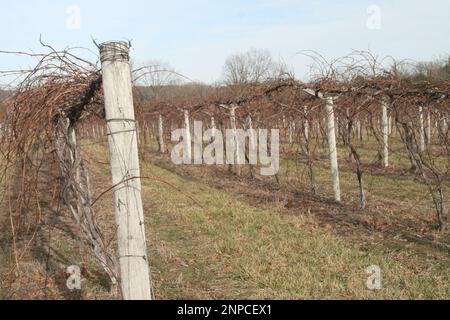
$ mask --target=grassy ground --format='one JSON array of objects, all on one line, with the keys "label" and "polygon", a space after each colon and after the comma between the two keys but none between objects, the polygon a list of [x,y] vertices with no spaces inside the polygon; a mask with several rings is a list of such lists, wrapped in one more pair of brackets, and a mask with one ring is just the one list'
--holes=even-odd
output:
[{"label": "grassy ground", "polygon": [[[224,172],[218,179],[209,172],[198,168],[174,168],[160,165],[154,160],[142,162],[143,196],[146,218],[146,227],[151,266],[157,297],[163,299],[202,299],[233,298],[256,299],[262,298],[285,299],[331,298],[344,299],[450,299],[449,253],[391,237],[376,232],[364,233],[352,226],[348,234],[336,233],[337,224],[323,223],[310,211],[319,210],[328,213],[338,208],[335,204],[310,200],[300,197],[295,205],[290,204],[287,190],[268,190],[240,179],[227,178]],[[37,237],[41,246],[28,250],[21,263],[21,276],[12,286],[6,286],[6,281],[0,282],[4,298],[52,298],[113,299],[118,297],[107,292],[106,279],[86,250],[75,237],[69,237],[63,230],[43,228]],[[423,187],[411,179],[403,189],[398,189],[399,182],[396,178],[374,175],[370,192],[373,196],[372,203],[395,192],[394,204],[402,199],[401,208],[408,206],[408,200],[412,197],[426,208],[429,204],[421,199]],[[84,146],[89,158],[96,195],[109,188],[110,182],[107,149],[97,144]],[[106,194],[96,205],[99,223],[107,239],[113,239],[115,231],[111,194]],[[83,292],[75,297],[65,290],[65,268],[73,263],[83,266]],[[368,291],[366,268],[372,265],[378,265],[382,271],[382,290]],[[344,168],[342,176],[343,189],[354,188],[354,176]],[[0,266],[9,271],[11,256],[5,244]],[[325,163],[318,166],[318,179],[325,184],[328,176]],[[351,213],[347,207],[338,207],[341,214]],[[26,237],[19,242],[20,247],[28,241]],[[329,193],[326,189],[321,191],[325,199]],[[385,203],[380,210],[386,211]],[[156,155],[147,155],[148,160]],[[116,247],[113,240],[110,247]]]},{"label": "grassy ground", "polygon": [[[398,136],[392,136],[390,140],[390,168],[382,168],[376,159],[380,147],[376,141],[364,141],[363,145],[357,144],[363,165],[363,172],[368,206],[364,213],[372,214],[378,219],[384,219],[386,224],[395,224],[404,229],[411,229],[420,234],[428,233],[431,237],[444,238],[450,243],[449,235],[441,235],[431,232],[437,227],[435,208],[427,186],[423,183],[420,174],[414,174],[409,171],[410,165],[403,146]],[[341,187],[343,200],[347,205],[351,205],[355,208],[359,208],[359,191],[354,161],[349,156],[349,150],[339,144],[338,149]],[[285,181],[294,185],[300,190],[308,190],[306,159],[294,159],[290,158],[282,160],[281,176]],[[317,156],[314,165],[319,194],[327,198],[333,198],[331,186],[329,163],[325,150],[319,150],[315,151]],[[445,172],[444,168],[449,168],[448,159],[443,158],[440,162],[441,171]],[[445,206],[450,208],[450,198],[445,196]],[[299,150],[295,150],[293,154],[298,154]]]}]

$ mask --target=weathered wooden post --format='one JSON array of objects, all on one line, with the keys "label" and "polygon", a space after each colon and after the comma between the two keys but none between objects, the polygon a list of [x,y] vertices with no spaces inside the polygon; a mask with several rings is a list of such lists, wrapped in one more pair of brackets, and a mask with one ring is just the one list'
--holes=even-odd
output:
[{"label": "weathered wooden post", "polygon": [[241,163],[239,148],[240,150],[239,140],[237,136],[236,115],[236,109],[239,107],[234,105],[230,107],[230,119],[231,129],[233,130],[235,142],[236,142],[236,149],[235,158],[234,160],[235,162],[236,173],[239,177],[241,174],[241,167],[240,163]]},{"label": "weathered wooden post", "polygon": [[305,121],[304,122],[304,135],[305,139],[309,139],[309,127],[308,112],[308,108],[306,105],[304,108]]},{"label": "weathered wooden post", "polygon": [[337,202],[341,201],[340,183],[339,176],[339,172],[337,152],[336,137],[335,121],[334,114],[334,102],[332,97],[326,98],[327,129],[327,137],[329,149],[330,161],[331,172],[333,184],[334,197]]},{"label": "weathered wooden post", "polygon": [[363,140],[362,137],[361,125],[361,121],[359,120],[357,120],[356,123],[356,135],[358,140],[361,141]]},{"label": "weathered wooden post", "polygon": [[247,119],[249,134],[249,146],[250,150],[256,150],[257,144],[257,137],[255,136],[255,132],[253,128],[253,121],[251,116],[249,115]]},{"label": "weathered wooden post", "polygon": [[114,203],[118,233],[119,256],[122,294],[125,300],[152,300],[152,295],[144,223],[138,151],[137,131],[134,111],[129,60],[129,47],[127,42],[107,42],[100,45],[100,54],[102,65],[103,84],[108,137],[114,197]]},{"label": "weathered wooden post", "polygon": [[155,128],[154,123],[155,122],[154,120],[146,123],[146,134],[147,144],[149,147],[152,146],[153,140],[151,139],[155,139],[156,143],[158,143],[157,139],[158,139],[156,132],[153,131],[153,128]]},{"label": "weathered wooden post", "polygon": [[447,133],[448,127],[447,120],[445,116],[443,116],[441,120],[441,130],[443,135],[446,135]]},{"label": "weathered wooden post", "polygon": [[419,126],[420,144],[420,152],[425,152],[426,147],[425,146],[425,131],[424,120],[423,107],[421,106],[419,106]]},{"label": "weathered wooden post", "polygon": [[188,110],[184,110],[184,118],[186,134],[185,149],[184,151],[188,154],[186,154],[186,159],[191,159],[192,161],[192,139],[190,121],[189,112]]},{"label": "weathered wooden post", "polygon": [[381,121],[383,140],[383,164],[385,168],[389,168],[389,132],[388,115],[387,102],[383,100],[382,105],[382,121]]},{"label": "weathered wooden post", "polygon": [[164,139],[164,134],[163,119],[161,114],[159,115],[158,124],[158,136],[159,152],[163,154],[166,153],[166,149]]}]

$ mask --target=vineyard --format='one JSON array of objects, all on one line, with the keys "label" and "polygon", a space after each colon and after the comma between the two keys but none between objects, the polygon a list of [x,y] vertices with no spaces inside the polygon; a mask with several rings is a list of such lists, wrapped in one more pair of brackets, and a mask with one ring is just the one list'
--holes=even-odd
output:
[{"label": "vineyard", "polygon": [[[35,68],[28,70],[0,71],[2,77],[16,77],[17,85],[0,94],[1,124],[2,213],[0,217],[0,298],[113,299],[141,297],[163,299],[267,298],[284,299],[324,298],[450,298],[448,266],[450,261],[449,211],[450,203],[450,81],[446,79],[422,79],[406,76],[400,63],[379,58],[367,52],[356,52],[330,62],[313,52],[307,52],[314,67],[310,82],[299,81],[287,73],[262,81],[211,86],[190,83],[144,86],[141,79],[160,71],[149,66],[130,70],[127,42],[100,44],[98,62],[81,59],[74,48],[61,51],[42,43],[44,53],[0,52],[4,55],[19,55],[35,61]],[[214,163],[175,164],[170,157],[179,141],[172,138],[176,129],[185,129],[189,147],[182,155],[192,161],[200,140],[201,151],[216,137],[204,135],[207,130],[223,133],[228,129],[248,134],[230,163],[216,155]],[[263,175],[264,164],[251,162],[250,151],[255,148],[254,133],[259,133],[259,141],[270,142],[264,158],[270,158],[279,152],[276,175]],[[81,266],[83,290],[73,291],[66,289],[67,266]],[[381,290],[368,291],[366,269],[374,264],[383,271],[383,286]],[[195,128],[198,121],[204,125],[200,132]],[[271,132],[270,136],[260,134],[265,128]]]}]

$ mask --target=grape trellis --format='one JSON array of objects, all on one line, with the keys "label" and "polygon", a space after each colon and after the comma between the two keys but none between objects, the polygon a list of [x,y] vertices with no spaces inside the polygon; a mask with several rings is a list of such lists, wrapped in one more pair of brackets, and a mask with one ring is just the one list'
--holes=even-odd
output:
[{"label": "grape trellis", "polygon": [[[314,193],[317,188],[313,165],[314,157],[313,152],[317,145],[328,141],[327,151],[331,157],[331,162],[336,161],[336,136],[348,150],[349,156],[352,160],[360,191],[360,208],[364,210],[366,203],[363,166],[359,149],[362,143],[364,130],[377,141],[379,152],[379,167],[389,168],[389,155],[404,151],[408,156],[413,174],[418,174],[426,185],[435,205],[437,225],[440,230],[445,229],[446,212],[444,194],[449,181],[449,130],[448,126],[449,102],[449,82],[434,83],[426,82],[414,83],[404,79],[392,71],[380,70],[366,73],[367,69],[374,70],[375,61],[360,60],[360,65],[353,64],[342,70],[333,69],[310,83],[302,83],[293,79],[272,80],[266,83],[249,85],[244,88],[221,87],[213,89],[209,95],[161,101],[151,101],[146,103],[144,116],[147,122],[156,123],[168,122],[170,127],[186,126],[185,113],[205,123],[218,124],[221,131],[230,126],[234,117],[238,119],[239,127],[248,129],[251,122],[254,128],[280,128],[283,138],[282,145],[299,146],[305,152],[308,169],[310,190]],[[340,202],[341,198],[338,172],[333,172],[335,200]],[[389,143],[392,134],[396,134],[404,146],[404,150],[392,149]],[[160,146],[165,146],[163,131],[159,128],[158,139]],[[331,164],[332,170],[338,170],[338,166]]]},{"label": "grape trellis", "polygon": [[[140,147],[146,149],[149,132],[155,137],[161,153],[167,153],[172,129],[189,126],[192,119],[203,121],[218,130],[224,130],[233,126],[244,129],[273,128],[281,129],[283,157],[292,156],[306,163],[308,191],[314,194],[321,192],[322,187],[316,182],[315,165],[318,150],[324,150],[329,158],[335,202],[345,202],[342,196],[346,191],[340,186],[337,145],[342,145],[348,152],[348,158],[354,171],[359,190],[359,208],[363,214],[367,205],[365,171],[367,164],[363,163],[360,148],[368,135],[377,141],[379,155],[375,162],[381,168],[389,167],[391,154],[405,154],[410,164],[410,173],[426,184],[433,203],[437,228],[444,232],[448,219],[448,209],[445,204],[449,182],[450,148],[449,120],[450,110],[450,83],[446,81],[414,81],[404,78],[393,68],[383,68],[381,62],[369,54],[360,52],[347,57],[328,63],[314,56],[318,72],[309,83],[304,83],[286,75],[260,83],[237,86],[216,86],[188,95],[179,94],[149,101],[142,98],[138,86],[134,87],[134,100],[139,127]],[[7,98],[0,103],[5,114],[2,121],[1,148],[5,164],[3,175],[4,180],[14,172],[20,179],[7,188],[10,206],[8,222],[11,231],[10,236],[13,244],[21,232],[28,232],[30,225],[39,225],[44,222],[40,213],[32,214],[43,197],[58,214],[68,214],[78,227],[80,235],[114,285],[120,281],[118,262],[115,252],[108,244],[97,224],[87,164],[79,141],[86,136],[106,136],[101,66],[76,56],[71,49],[59,51],[45,44],[46,53],[4,52],[0,53],[21,55],[38,61],[32,70],[1,71],[1,76],[14,76],[20,79]],[[14,259],[18,270],[22,253],[15,250]],[[401,142],[402,148],[389,144],[394,137]],[[243,175],[242,168],[235,166],[233,174]],[[256,173],[251,166],[246,166],[253,179]],[[283,179],[277,175],[275,183],[283,183]],[[142,68],[134,76],[142,77]]]}]

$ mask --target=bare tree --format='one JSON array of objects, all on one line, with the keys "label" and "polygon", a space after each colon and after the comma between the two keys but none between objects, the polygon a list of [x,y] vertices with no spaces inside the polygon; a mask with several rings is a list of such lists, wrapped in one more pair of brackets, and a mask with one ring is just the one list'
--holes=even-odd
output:
[{"label": "bare tree", "polygon": [[428,62],[421,62],[417,63],[416,67],[416,71],[417,77],[421,77],[427,79],[444,80],[449,79],[450,75],[450,71],[449,67],[450,63],[450,58],[444,59],[446,58],[441,58],[434,61]]},{"label": "bare tree", "polygon": [[415,81],[419,81],[430,80],[439,81],[446,80],[450,79],[450,56],[445,56],[443,57],[439,57],[432,61],[421,62],[417,62],[413,63],[411,62],[403,64],[400,68],[396,69],[394,73],[398,75],[403,78],[409,79]]},{"label": "bare tree", "polygon": [[167,90],[170,86],[179,85],[182,81],[182,76],[176,72],[174,68],[168,63],[156,60],[151,60],[143,66],[138,68],[133,71],[133,82],[137,85],[145,88],[146,89],[141,91],[147,99],[156,99],[164,97]]},{"label": "bare tree", "polygon": [[235,54],[231,56],[226,60],[223,72],[223,77],[226,84],[233,85],[240,85],[252,83],[259,83],[271,78],[278,78],[284,74],[288,73],[286,65],[275,61],[274,60],[271,54],[268,50],[260,49],[252,49],[246,52]]}]

